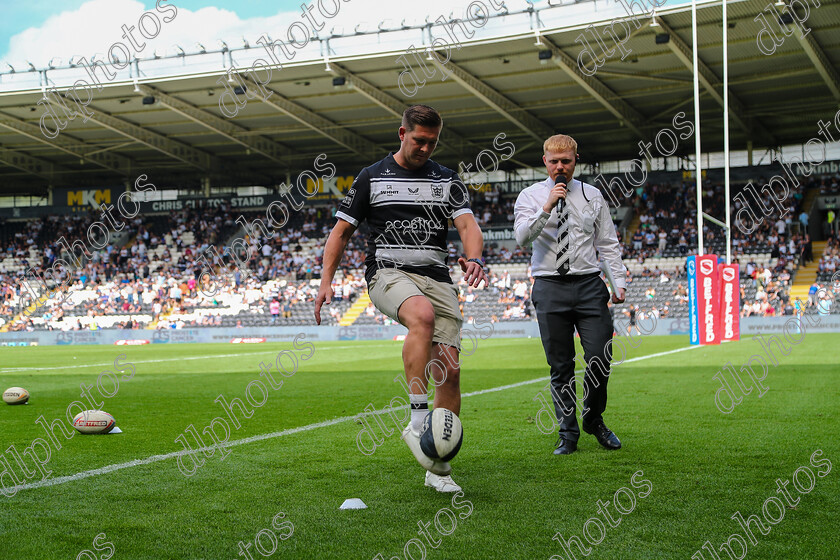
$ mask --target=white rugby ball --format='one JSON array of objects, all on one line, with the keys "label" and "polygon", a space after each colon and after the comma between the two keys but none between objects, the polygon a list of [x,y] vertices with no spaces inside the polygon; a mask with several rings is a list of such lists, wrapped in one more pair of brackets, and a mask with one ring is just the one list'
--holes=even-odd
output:
[{"label": "white rugby ball", "polygon": [[444,408],[436,408],[425,416],[420,438],[420,448],[426,456],[443,461],[448,461],[455,457],[460,449],[463,438],[463,432],[461,422],[457,415],[451,410]]},{"label": "white rugby ball", "polygon": [[26,389],[19,387],[12,387],[5,390],[2,397],[4,402],[11,405],[24,404],[29,400],[30,394]]},{"label": "white rugby ball", "polygon": [[88,410],[79,413],[74,417],[73,426],[76,430],[83,434],[104,434],[109,432],[115,427],[115,418],[110,414],[101,410]]}]

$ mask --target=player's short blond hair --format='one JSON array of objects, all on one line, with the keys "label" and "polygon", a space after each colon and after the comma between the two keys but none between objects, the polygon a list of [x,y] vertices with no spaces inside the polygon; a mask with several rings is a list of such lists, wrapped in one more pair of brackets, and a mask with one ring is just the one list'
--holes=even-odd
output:
[{"label": "player's short blond hair", "polygon": [[549,137],[544,143],[544,153],[553,152],[562,152],[568,150],[572,150],[576,155],[577,151],[577,143],[573,138],[567,135],[559,134]]}]

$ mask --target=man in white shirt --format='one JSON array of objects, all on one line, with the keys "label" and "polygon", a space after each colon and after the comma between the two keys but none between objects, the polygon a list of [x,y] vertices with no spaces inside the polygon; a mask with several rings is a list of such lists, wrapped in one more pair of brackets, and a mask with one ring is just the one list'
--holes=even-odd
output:
[{"label": "man in white shirt", "polygon": [[517,299],[524,300],[526,296],[527,292],[527,284],[524,282],[517,282],[514,288],[514,293]]},{"label": "man in white shirt", "polygon": [[768,268],[765,267],[762,273],[762,274],[764,278],[764,283],[765,285],[769,283],[772,277],[772,271]]},{"label": "man in white shirt", "polygon": [[827,293],[823,293],[823,295],[819,297],[818,306],[818,314],[821,316],[825,316],[829,315],[832,305],[831,295]]},{"label": "man in white shirt", "polygon": [[515,238],[521,246],[533,245],[532,272],[535,279],[531,299],[535,307],[542,340],[551,375],[551,386],[559,428],[559,438],[554,453],[562,456],[576,451],[580,431],[575,413],[576,397],[574,374],[575,364],[574,331],[578,332],[588,361],[584,381],[585,386],[582,419],[582,430],[595,436],[601,445],[608,449],[620,449],[621,442],[605,425],[602,415],[606,406],[613,323],[607,304],[610,295],[600,276],[598,254],[605,259],[616,282],[613,303],[622,303],[625,297],[626,275],[615,230],[607,204],[598,189],[573,178],[578,155],[576,141],[567,135],[555,135],[545,141],[543,158],[549,178],[522,190],[515,204]]}]

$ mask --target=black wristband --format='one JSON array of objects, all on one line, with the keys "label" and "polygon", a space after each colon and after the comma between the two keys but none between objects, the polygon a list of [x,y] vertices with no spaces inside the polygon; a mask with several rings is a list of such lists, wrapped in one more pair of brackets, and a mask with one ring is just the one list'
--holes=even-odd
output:
[{"label": "black wristband", "polygon": [[472,259],[467,259],[468,262],[473,262],[477,263],[483,268],[485,268],[485,262],[483,258],[470,258]]}]

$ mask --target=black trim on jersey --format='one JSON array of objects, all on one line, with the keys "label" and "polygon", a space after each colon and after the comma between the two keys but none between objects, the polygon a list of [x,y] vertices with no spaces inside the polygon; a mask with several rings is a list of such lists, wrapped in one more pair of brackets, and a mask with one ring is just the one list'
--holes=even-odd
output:
[{"label": "black trim on jersey", "polygon": [[366,220],[370,229],[365,263],[366,267],[365,276],[368,284],[379,268],[398,268],[443,282],[452,283],[447,266],[448,255],[446,242],[449,220],[464,213],[471,213],[467,188],[454,171],[429,159],[419,170],[413,171],[400,167],[391,154],[361,171],[345,197],[339,205],[336,217],[357,226]]}]

